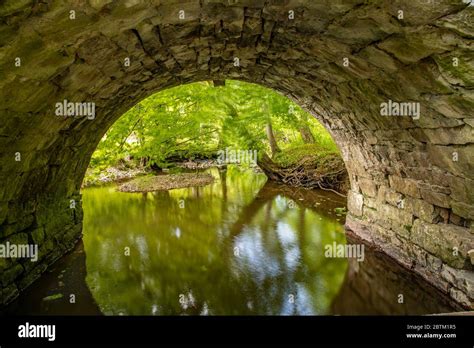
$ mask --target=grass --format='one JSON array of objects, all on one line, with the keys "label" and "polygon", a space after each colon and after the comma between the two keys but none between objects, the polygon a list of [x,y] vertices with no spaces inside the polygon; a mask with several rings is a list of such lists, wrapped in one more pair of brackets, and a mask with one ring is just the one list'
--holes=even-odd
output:
[{"label": "grass", "polygon": [[340,156],[337,148],[330,148],[317,144],[304,144],[285,149],[275,155],[273,161],[281,167],[286,168],[290,167],[296,164],[304,163],[306,165],[316,167],[323,165],[327,161]]}]

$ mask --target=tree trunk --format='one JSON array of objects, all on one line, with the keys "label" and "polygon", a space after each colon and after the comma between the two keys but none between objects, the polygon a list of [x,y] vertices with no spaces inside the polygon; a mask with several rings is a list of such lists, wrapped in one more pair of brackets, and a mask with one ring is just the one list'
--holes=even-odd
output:
[{"label": "tree trunk", "polygon": [[280,174],[280,169],[278,165],[274,163],[266,153],[262,153],[264,154],[258,159],[257,163],[258,165],[269,179],[275,181],[282,181],[282,177],[278,174]]},{"label": "tree trunk", "polygon": [[304,143],[309,144],[313,144],[315,141],[313,134],[312,135],[310,128],[306,125],[304,125],[300,127],[299,130],[300,133]]},{"label": "tree trunk", "polygon": [[268,123],[266,125],[266,132],[268,140],[270,145],[272,159],[275,155],[275,154],[281,151],[280,148],[279,148],[275,138],[274,135],[271,123],[269,120]]},{"label": "tree trunk", "polygon": [[213,80],[213,86],[216,87],[225,86],[225,80]]}]

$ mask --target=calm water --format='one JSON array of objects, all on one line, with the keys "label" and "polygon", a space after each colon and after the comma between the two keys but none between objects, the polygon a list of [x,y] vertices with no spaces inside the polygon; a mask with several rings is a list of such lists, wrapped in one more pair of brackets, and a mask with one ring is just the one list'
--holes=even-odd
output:
[{"label": "calm water", "polygon": [[[143,194],[118,193],[114,186],[83,189],[84,221],[84,241],[5,310],[11,314],[92,314],[123,315],[236,315],[405,314],[439,313],[459,310],[445,296],[386,257],[366,248],[364,262],[343,258],[328,258],[324,256],[325,245],[346,243],[343,215],[338,208],[345,207],[345,198],[323,191],[309,191],[266,182],[265,175],[230,167],[226,171],[210,170],[216,181],[209,186]],[[47,301],[44,297],[62,293],[62,298]],[[404,304],[397,303],[399,293],[404,295]],[[76,303],[69,303],[70,293],[75,295]]]}]

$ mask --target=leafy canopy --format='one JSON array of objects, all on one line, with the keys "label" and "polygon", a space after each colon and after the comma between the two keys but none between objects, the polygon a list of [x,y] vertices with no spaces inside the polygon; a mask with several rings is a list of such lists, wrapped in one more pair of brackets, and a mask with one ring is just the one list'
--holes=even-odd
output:
[{"label": "leafy canopy", "polygon": [[218,150],[230,147],[234,149],[268,151],[269,147],[265,126],[271,123],[277,141],[282,149],[303,144],[299,131],[303,127],[308,127],[316,142],[329,150],[337,151],[336,146],[323,126],[291,100],[265,87],[234,80],[227,80],[225,86],[214,87],[213,82],[198,82],[164,90],[145,99],[125,113],[109,130],[99,144],[92,158],[91,167],[107,167],[126,157],[137,159],[147,158],[147,165],[155,164],[162,167],[177,159],[190,159],[198,157],[210,157],[216,154]]}]

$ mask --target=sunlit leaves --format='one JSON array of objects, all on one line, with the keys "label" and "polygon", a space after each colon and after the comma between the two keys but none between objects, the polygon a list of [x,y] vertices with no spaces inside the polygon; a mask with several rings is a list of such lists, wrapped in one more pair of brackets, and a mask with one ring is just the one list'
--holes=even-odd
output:
[{"label": "sunlit leaves", "polygon": [[145,99],[127,112],[114,124],[100,143],[91,162],[91,167],[99,167],[112,164],[123,158],[145,159],[144,164],[166,166],[168,162],[178,159],[213,156],[220,149],[228,147],[247,150],[269,150],[265,131],[265,124],[271,119],[277,142],[283,148],[292,143],[302,143],[298,130],[302,124],[311,124],[312,130],[322,137],[320,141],[332,144],[331,138],[318,122],[307,122],[312,118],[297,105],[287,98],[271,90],[261,86],[237,81],[227,80],[225,86],[214,87],[213,82],[202,82],[185,85],[161,91]]}]

